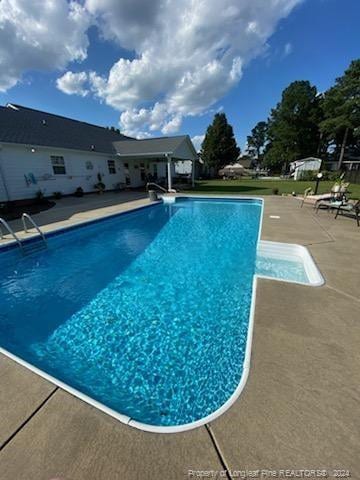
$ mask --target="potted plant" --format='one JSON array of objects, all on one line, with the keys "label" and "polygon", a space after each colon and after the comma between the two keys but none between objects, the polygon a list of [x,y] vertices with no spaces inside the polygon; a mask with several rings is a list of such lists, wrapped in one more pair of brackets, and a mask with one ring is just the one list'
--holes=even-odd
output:
[{"label": "potted plant", "polygon": [[40,189],[36,192],[35,196],[36,200],[36,202],[41,204],[42,203],[45,201],[44,194]]},{"label": "potted plant", "polygon": [[60,200],[62,197],[62,193],[61,191],[57,191],[53,193],[53,196],[56,200]]},{"label": "potted plant", "polygon": [[83,197],[84,193],[84,192],[82,187],[77,187],[77,188],[74,194],[77,197]]},{"label": "potted plant", "polygon": [[332,188],[333,193],[339,193],[341,188],[341,183],[343,182],[339,179],[337,179],[334,184]]},{"label": "potted plant", "polygon": [[105,190],[106,186],[105,185],[102,181],[102,176],[99,172],[97,175],[98,181],[94,186],[95,190],[97,190],[98,194],[103,194]]}]

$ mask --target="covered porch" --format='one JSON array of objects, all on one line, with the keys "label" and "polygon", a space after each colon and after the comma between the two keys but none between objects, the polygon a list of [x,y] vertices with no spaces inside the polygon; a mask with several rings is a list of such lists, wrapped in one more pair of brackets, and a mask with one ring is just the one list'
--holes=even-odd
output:
[{"label": "covered porch", "polygon": [[164,137],[149,139],[125,141],[119,141],[114,144],[117,153],[117,157],[122,160],[124,171],[125,183],[130,186],[141,186],[151,182],[158,183],[163,177],[168,192],[174,192],[173,181],[175,174],[175,163],[178,161],[190,160],[192,164],[191,173],[191,182],[193,187],[195,180],[195,163],[198,158],[196,151],[189,136],[178,136],[174,137]]}]

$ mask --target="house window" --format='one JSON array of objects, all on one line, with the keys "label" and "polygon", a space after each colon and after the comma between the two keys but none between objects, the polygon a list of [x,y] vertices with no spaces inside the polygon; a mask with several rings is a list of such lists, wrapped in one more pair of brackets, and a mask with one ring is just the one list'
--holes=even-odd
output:
[{"label": "house window", "polygon": [[109,174],[116,174],[115,160],[108,160],[108,168]]},{"label": "house window", "polygon": [[51,162],[52,163],[53,173],[56,175],[64,175],[66,174],[66,170],[65,166],[64,157],[62,156],[50,156]]}]

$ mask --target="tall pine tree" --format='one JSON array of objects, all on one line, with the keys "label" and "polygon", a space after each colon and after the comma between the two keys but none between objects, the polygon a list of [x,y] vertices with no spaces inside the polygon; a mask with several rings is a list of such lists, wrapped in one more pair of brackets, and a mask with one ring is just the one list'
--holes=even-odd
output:
[{"label": "tall pine tree", "polygon": [[316,87],[311,85],[309,81],[295,81],[288,86],[283,92],[281,102],[272,110],[268,125],[268,134],[269,144],[265,154],[265,164],[273,170],[285,170],[291,161],[314,155],[317,153],[320,138],[319,123],[322,118],[322,111],[320,105],[320,99],[317,93]]},{"label": "tall pine tree", "polygon": [[325,118],[320,125],[321,131],[326,141],[335,144],[338,152],[338,168],[341,168],[342,163],[344,156],[346,147],[351,140],[356,141],[360,136],[360,59],[352,62],[342,77],[337,78],[334,86],[325,93],[323,101],[323,107]]},{"label": "tall pine tree", "polygon": [[259,164],[267,142],[267,130],[268,126],[265,121],[259,121],[251,131],[251,135],[247,136],[247,142],[249,155],[256,159]]},{"label": "tall pine tree", "polygon": [[201,157],[209,171],[216,172],[227,164],[235,163],[240,153],[240,149],[237,145],[234,135],[232,126],[228,122],[225,113],[218,113],[214,115],[213,123],[208,127],[202,146],[201,153]]}]

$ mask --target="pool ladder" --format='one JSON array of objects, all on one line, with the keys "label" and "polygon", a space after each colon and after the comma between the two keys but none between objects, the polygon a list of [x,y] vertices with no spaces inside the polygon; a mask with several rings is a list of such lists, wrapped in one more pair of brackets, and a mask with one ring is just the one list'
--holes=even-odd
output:
[{"label": "pool ladder", "polygon": [[1,226],[2,225],[5,229],[14,239],[17,243],[21,250],[23,247],[23,246],[19,238],[18,237],[9,225],[4,219],[0,217],[0,239],[2,240],[4,235]]},{"label": "pool ladder", "polygon": [[149,191],[149,187],[155,187],[162,191],[162,192],[167,193],[176,193],[176,190],[174,189],[168,190],[165,188],[156,183],[152,182],[148,182],[146,185],[147,190]]},{"label": "pool ladder", "polygon": [[9,234],[13,237],[20,249],[23,255],[28,255],[42,250],[47,247],[47,242],[46,238],[44,234],[36,223],[28,213],[23,213],[21,218],[25,234],[28,233],[27,220],[31,224],[33,228],[37,231],[39,235],[40,241],[34,241],[29,243],[25,243],[21,241],[17,235],[10,226],[4,219],[0,217],[0,239],[3,239],[3,233],[1,228],[1,224]]}]

